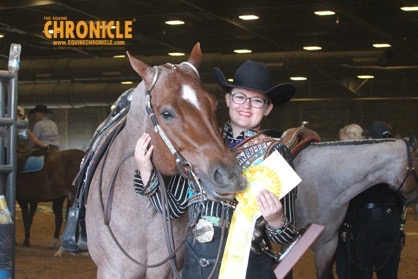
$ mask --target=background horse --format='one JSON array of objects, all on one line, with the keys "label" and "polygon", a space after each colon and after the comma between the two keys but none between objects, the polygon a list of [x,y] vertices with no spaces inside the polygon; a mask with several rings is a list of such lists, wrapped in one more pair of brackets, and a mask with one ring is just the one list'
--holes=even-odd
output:
[{"label": "background horse", "polygon": [[[408,153],[413,152],[412,147],[401,139],[389,139],[385,140],[369,140],[349,141],[327,142],[311,144],[300,152],[294,160],[295,168],[302,181],[298,186],[296,204],[296,222],[298,227],[303,227],[310,223],[324,225],[325,229],[321,235],[311,247],[314,252],[318,278],[328,278],[327,274],[331,269],[333,258],[338,242],[338,230],[344,219],[350,200],[363,191],[379,183],[387,183],[392,186],[395,191],[400,187],[408,172],[408,166],[414,165],[418,170],[418,153],[416,149],[410,158],[414,161],[408,162]],[[418,182],[410,175],[400,189],[400,193],[409,193],[418,188]]]},{"label": "background horse", "polygon": [[63,204],[66,198],[69,198],[68,202],[71,204],[75,196],[76,188],[72,183],[79,169],[81,161],[84,156],[84,152],[76,149],[69,149],[67,150],[46,152],[44,166],[41,170],[34,172],[22,172],[17,174],[16,181],[16,199],[21,209],[25,232],[25,239],[23,245],[30,247],[30,228],[37,208],[38,202],[53,202],[53,210],[55,217],[55,228],[52,245],[54,248],[58,247],[59,236],[63,219]]},{"label": "background horse", "polygon": [[[125,126],[107,149],[107,155],[99,164],[90,186],[86,207],[86,219],[88,246],[91,257],[98,266],[97,278],[170,278],[174,276],[170,269],[170,264],[164,260],[169,254],[164,234],[164,221],[161,215],[154,209],[146,196],[138,197],[134,191],[133,180],[136,167],[134,158],[131,158],[137,141],[144,132],[150,133],[154,150],[152,159],[156,169],[167,175],[172,175],[177,171],[175,157],[162,139],[161,133],[157,134],[148,116],[155,115],[154,123],[164,132],[175,150],[188,162],[184,165],[192,168],[203,183],[207,192],[218,198],[230,196],[230,193],[240,191],[247,185],[241,174],[240,167],[221,139],[220,131],[216,119],[217,103],[215,97],[207,92],[199,79],[197,70],[202,58],[200,45],[196,44],[192,51],[188,62],[177,65],[167,64],[153,68],[129,55],[131,65],[143,80],[134,90]],[[175,247],[182,247],[181,243],[185,238],[187,226],[187,216],[183,217],[172,222]],[[145,108],[149,92],[151,100],[150,105],[154,113],[147,113]],[[184,258],[184,251],[180,251],[176,258],[180,268]],[[111,219],[105,218],[105,208],[111,211]],[[153,268],[145,267],[140,263],[157,266]]]}]

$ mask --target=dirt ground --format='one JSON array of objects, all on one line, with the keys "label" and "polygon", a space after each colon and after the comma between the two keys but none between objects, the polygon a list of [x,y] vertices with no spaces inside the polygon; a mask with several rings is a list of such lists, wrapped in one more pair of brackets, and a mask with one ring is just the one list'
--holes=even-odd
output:
[{"label": "dirt ground", "polygon": [[[54,221],[53,216],[49,208],[50,204],[44,203],[40,208],[36,215],[32,226],[31,239],[32,247],[27,248],[22,245],[23,239],[23,225],[21,219],[20,211],[17,208],[16,233],[16,242],[17,240],[16,253],[15,279],[49,279],[96,278],[96,266],[89,256],[76,256],[66,253],[61,258],[53,256],[56,251],[49,247],[52,240]],[[399,279],[411,279],[418,278],[418,254],[416,249],[418,248],[418,222],[411,209],[408,213],[406,227],[407,238],[405,247],[402,253],[399,275]],[[312,252],[309,250],[297,264],[294,270],[294,279],[311,279],[315,278],[315,273],[313,263]]]}]

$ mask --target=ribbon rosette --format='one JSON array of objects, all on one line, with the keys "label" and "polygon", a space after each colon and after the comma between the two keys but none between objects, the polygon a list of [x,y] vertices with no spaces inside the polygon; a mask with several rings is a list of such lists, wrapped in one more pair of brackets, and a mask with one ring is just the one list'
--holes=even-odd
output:
[{"label": "ribbon rosette", "polygon": [[248,186],[244,192],[237,193],[236,197],[239,202],[239,205],[246,211],[250,211],[255,214],[259,209],[256,199],[257,194],[263,189],[267,189],[276,195],[280,197],[281,193],[281,184],[279,175],[271,168],[268,166],[259,165],[257,166],[251,166],[246,169],[242,174],[246,177]]},{"label": "ribbon rosette", "polygon": [[260,164],[248,167],[243,173],[247,180],[247,187],[245,191],[237,193],[236,197],[239,202],[235,210],[232,218],[229,232],[223,256],[219,275],[219,279],[242,279],[246,277],[246,273],[251,245],[252,236],[256,220],[260,215],[259,208],[256,199],[257,194],[263,189],[267,189],[276,195],[281,198],[302,181],[290,166],[278,152],[274,152]]}]

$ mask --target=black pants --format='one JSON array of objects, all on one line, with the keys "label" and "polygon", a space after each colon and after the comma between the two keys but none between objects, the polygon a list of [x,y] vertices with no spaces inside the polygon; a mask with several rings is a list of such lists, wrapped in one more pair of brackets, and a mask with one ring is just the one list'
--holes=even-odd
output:
[{"label": "black pants", "polygon": [[374,271],[379,279],[396,279],[398,271],[401,251],[401,238],[404,232],[400,231],[401,221],[401,215],[399,211],[396,207],[380,207],[371,209],[364,209],[360,212],[359,217],[353,227],[352,238],[347,237],[347,241],[349,256],[351,261],[349,278],[364,279],[371,279]]},{"label": "black pants", "polygon": [[[182,279],[204,279],[208,278],[213,271],[211,278],[215,279],[218,278],[222,258],[228,232],[227,229],[222,240],[222,245],[219,259],[217,260],[218,251],[221,244],[221,228],[215,227],[215,232],[213,240],[207,243],[199,243],[198,241],[194,241],[194,236],[190,235],[187,240],[185,246],[185,261],[182,274]],[[250,252],[249,262],[248,264],[246,278],[251,279],[257,278],[258,279],[274,279],[275,277],[272,269],[275,262],[272,258],[264,254],[258,255]]]}]

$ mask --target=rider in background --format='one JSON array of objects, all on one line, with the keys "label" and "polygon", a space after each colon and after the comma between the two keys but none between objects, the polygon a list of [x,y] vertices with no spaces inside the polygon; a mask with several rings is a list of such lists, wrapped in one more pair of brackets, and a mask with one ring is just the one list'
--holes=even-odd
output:
[{"label": "rider in background", "polygon": [[60,145],[58,128],[56,123],[48,118],[48,114],[54,112],[49,109],[44,105],[37,105],[35,108],[30,110],[28,114],[34,114],[36,122],[33,128],[33,134],[39,138],[43,142],[49,145],[48,151],[59,151],[59,143]]},{"label": "rider in background", "polygon": [[[260,160],[276,149],[293,168],[293,163],[291,154],[287,147],[262,133],[260,127],[260,123],[265,116],[269,115],[272,109],[289,101],[295,93],[295,87],[291,84],[272,85],[272,76],[265,64],[247,60],[237,70],[232,84],[228,84],[221,70],[215,67],[215,76],[220,86],[227,92],[225,96],[226,104],[229,109],[230,120],[224,125],[222,134],[226,145],[245,165],[241,164],[242,170]],[[201,195],[195,191],[190,182],[178,175],[173,177],[167,189],[170,202],[170,216],[175,219],[187,210],[191,221],[197,217],[202,224],[206,224],[202,236],[198,230],[189,235],[185,247],[186,252],[182,278],[192,279],[205,278],[218,278],[219,270],[227,236],[229,224],[237,202],[216,202],[208,199],[206,195]],[[262,190],[256,198],[262,215],[257,222],[254,233],[247,271],[246,278],[274,278],[273,269],[276,259],[271,254],[271,243],[287,244],[296,238],[298,233],[295,227],[294,203],[295,195],[295,189],[280,200],[268,190]],[[138,169],[135,173],[134,183],[136,193],[140,195],[148,195],[156,208],[161,212],[160,194],[157,179],[150,159],[153,150],[148,133],[144,135],[138,140],[135,153]],[[213,237],[206,238],[205,231],[213,231]],[[198,214],[202,202],[204,206],[204,211]],[[226,232],[222,238],[222,225]]]},{"label": "rider in background", "polygon": [[[28,128],[27,133],[28,136],[26,140],[18,136],[16,145],[17,155],[17,170],[18,172],[22,170],[25,163],[29,156],[40,156],[46,154],[49,145],[40,141]],[[17,116],[18,120],[26,120],[26,116],[25,111],[23,107],[17,106]],[[38,147],[38,149],[33,149],[28,146],[30,141],[34,146]]]},{"label": "rider in background", "polygon": [[[404,236],[402,228],[403,221],[402,217],[403,207],[403,201],[399,194],[393,190],[386,184],[382,183],[376,185],[361,193],[350,201],[349,206],[342,230],[346,233],[346,241],[347,249],[346,258],[342,260],[348,263],[345,274],[338,278],[372,279],[372,275],[375,271],[377,279],[396,279],[398,271]],[[376,139],[391,138],[393,133],[390,125],[384,122],[375,122],[366,130],[361,134],[366,138]],[[337,263],[337,273],[339,273]],[[339,261],[337,253],[337,262]]]}]

